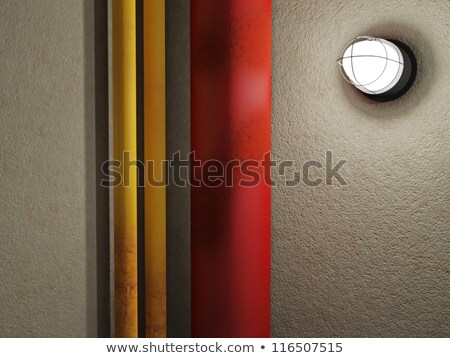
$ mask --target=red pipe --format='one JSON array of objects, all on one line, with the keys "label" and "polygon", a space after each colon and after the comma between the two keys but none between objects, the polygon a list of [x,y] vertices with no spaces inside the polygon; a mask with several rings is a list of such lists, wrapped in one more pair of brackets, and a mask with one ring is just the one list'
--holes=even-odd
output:
[{"label": "red pipe", "polygon": [[[271,147],[271,0],[191,0],[191,144],[196,160],[203,162],[213,159],[225,165],[233,160],[262,160]],[[251,187],[240,187],[235,181],[243,177],[235,167],[233,186],[220,185],[212,188],[203,182],[199,187],[191,187],[192,243],[192,337],[270,337],[270,185],[263,180]],[[193,166],[192,178],[201,178],[202,173],[200,168]],[[262,177],[263,171],[260,165],[256,172]]]}]

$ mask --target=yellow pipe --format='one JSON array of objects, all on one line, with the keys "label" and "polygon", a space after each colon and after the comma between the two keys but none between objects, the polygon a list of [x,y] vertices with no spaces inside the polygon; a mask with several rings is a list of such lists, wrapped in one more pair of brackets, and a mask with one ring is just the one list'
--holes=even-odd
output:
[{"label": "yellow pipe", "polygon": [[[146,332],[146,337],[166,337],[166,191],[165,187],[150,185],[148,179],[153,178],[158,181],[165,180],[166,173],[163,164],[166,155],[165,150],[165,0],[144,0],[143,6],[144,18],[144,131],[144,158],[146,166],[147,179],[145,189],[145,270]],[[149,165],[149,161],[153,161],[153,165]]]},{"label": "yellow pipe", "polygon": [[[114,144],[114,159],[122,162],[120,169],[123,181],[114,190],[114,248],[115,270],[115,337],[137,337],[138,333],[137,256],[137,168],[128,166],[129,161],[135,161],[137,157],[136,134],[136,5],[135,0],[112,0],[113,26],[113,122]],[[124,161],[128,160],[128,164]]]}]

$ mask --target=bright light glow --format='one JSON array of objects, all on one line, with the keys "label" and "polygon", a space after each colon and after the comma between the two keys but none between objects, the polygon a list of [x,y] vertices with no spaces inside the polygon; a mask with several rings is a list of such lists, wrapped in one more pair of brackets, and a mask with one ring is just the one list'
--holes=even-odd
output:
[{"label": "bright light glow", "polygon": [[356,87],[363,92],[369,94],[381,94],[386,92],[392,88],[398,83],[403,71],[403,57],[397,46],[393,43],[380,38],[366,37],[358,37],[347,45],[339,61],[343,72],[344,77]]}]

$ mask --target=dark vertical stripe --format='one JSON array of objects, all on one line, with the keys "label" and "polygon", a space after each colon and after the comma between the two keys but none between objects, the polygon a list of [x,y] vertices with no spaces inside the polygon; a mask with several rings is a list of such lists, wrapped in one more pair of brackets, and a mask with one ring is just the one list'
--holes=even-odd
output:
[{"label": "dark vertical stripe", "polygon": [[[190,24],[190,0],[166,0],[166,151],[167,159],[171,159],[176,152],[180,151],[183,159],[190,150],[190,64],[189,57],[190,49],[189,36]],[[167,337],[190,337],[191,333],[191,296],[190,277],[191,271],[190,242],[190,187],[181,187],[174,185],[170,179],[166,194],[167,206],[166,212],[167,228],[166,234],[167,244]],[[187,170],[182,174],[187,177]]]},{"label": "dark vertical stripe", "polygon": [[[145,246],[145,227],[144,212],[145,208],[144,203],[144,188],[145,174],[144,167],[139,164],[137,201],[138,215],[138,306],[138,337],[145,337]],[[144,106],[143,55],[143,0],[136,0],[136,68],[137,76],[136,80],[137,90],[137,158],[139,162],[144,163]]]},{"label": "dark vertical stripe", "polygon": [[111,336],[110,301],[110,233],[109,188],[101,187],[100,183],[102,176],[102,164],[109,159],[109,152],[108,95],[108,13],[107,0],[95,0],[94,6],[95,58],[95,140],[96,184],[96,221],[97,291],[97,333],[98,337],[106,338]]}]

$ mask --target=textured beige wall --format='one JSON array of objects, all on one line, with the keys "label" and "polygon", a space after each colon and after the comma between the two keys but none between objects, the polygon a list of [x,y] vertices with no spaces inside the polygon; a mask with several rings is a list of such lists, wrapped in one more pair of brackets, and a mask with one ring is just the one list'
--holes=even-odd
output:
[{"label": "textured beige wall", "polygon": [[[348,159],[342,171],[349,185],[287,188],[279,187],[273,190],[272,333],[276,336],[450,336],[450,143],[450,71],[450,47],[448,41],[450,30],[450,5],[446,0],[430,1],[274,0],[273,121],[273,153],[276,158],[296,160],[297,165],[311,159],[323,160],[325,151],[333,149],[335,160]],[[2,187],[0,194],[0,336],[78,336],[95,335],[95,227],[93,175],[94,130],[93,109],[93,13],[91,0],[0,0],[0,170]],[[348,40],[363,33],[400,39],[410,44],[420,60],[419,78],[411,92],[399,101],[388,104],[374,104],[348,86],[340,77],[334,61]]]},{"label": "textured beige wall", "polygon": [[92,60],[93,52],[93,2],[81,0],[0,0],[0,169],[2,186],[0,193],[0,337],[37,336],[84,336],[96,334],[95,279],[95,197],[93,174],[95,169]]},{"label": "textured beige wall", "polygon": [[[279,187],[273,191],[272,332],[274,336],[450,336],[450,45],[450,2],[443,0],[427,1],[413,0],[340,0],[274,0],[273,29],[273,155],[279,159],[292,159],[301,164],[310,159],[324,160],[325,150],[333,150],[335,160],[348,159],[341,171],[349,185],[287,188]],[[399,101],[385,104],[372,103],[350,86],[341,78],[335,62],[347,42],[357,35],[371,35],[402,40],[412,47],[419,60],[419,74],[414,89]]]}]

